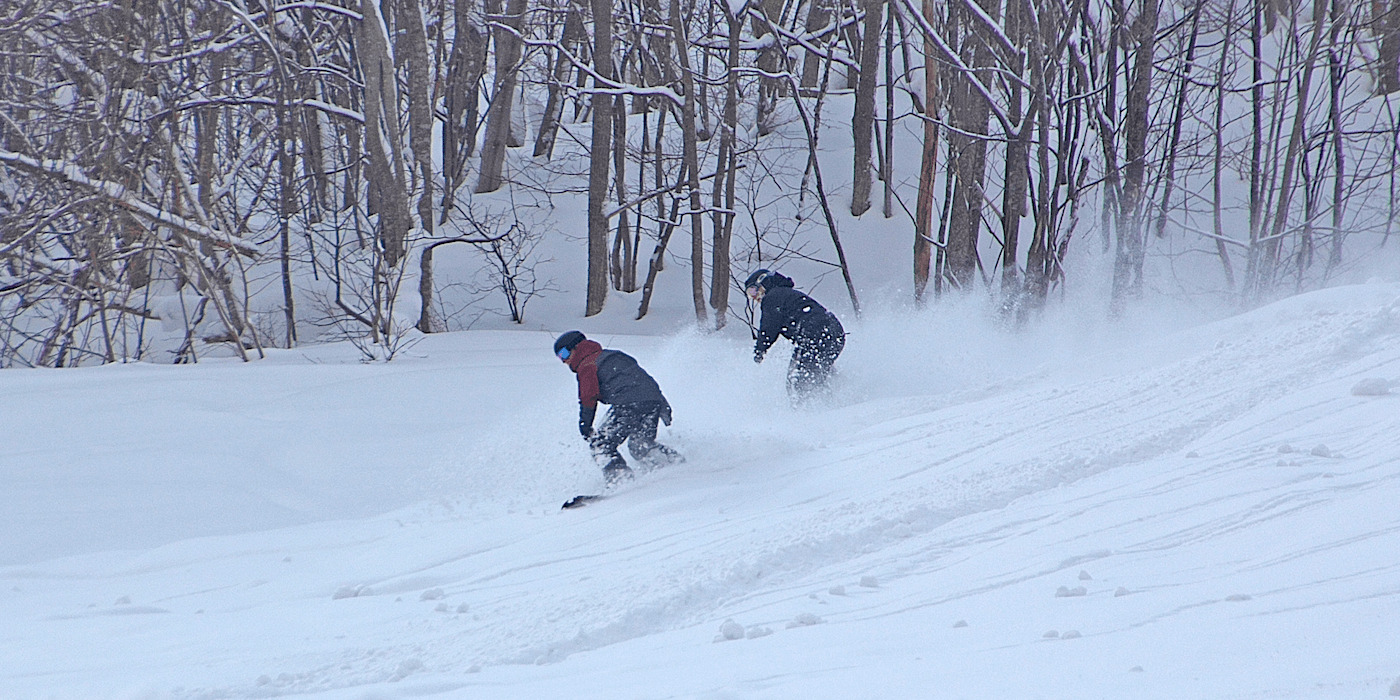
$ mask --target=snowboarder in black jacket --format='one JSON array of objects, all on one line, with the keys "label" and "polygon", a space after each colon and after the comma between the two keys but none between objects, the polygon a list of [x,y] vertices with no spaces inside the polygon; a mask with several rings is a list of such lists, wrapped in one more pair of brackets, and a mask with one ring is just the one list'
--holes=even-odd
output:
[{"label": "snowboarder in black jacket", "polygon": [[745,280],[746,294],[761,305],[761,318],[754,350],[754,362],[762,362],[766,353],[780,335],[790,340],[794,346],[787,377],[790,397],[796,402],[803,402],[819,392],[826,392],[834,363],[844,347],[846,333],[836,316],[810,297],[796,290],[790,278],[766,269],[758,269]]},{"label": "snowboarder in black jacket", "polygon": [[[680,455],[670,448],[655,441],[658,421],[671,425],[671,408],[655,381],[631,356],[616,350],[606,350],[597,342],[588,339],[580,332],[575,330],[561,334],[554,344],[555,355],[577,375],[580,411],[579,428],[581,435],[588,440],[594,456],[602,466],[608,487],[632,478],[633,472],[619,452],[619,448],[625,440],[634,459],[652,468],[681,461]],[[597,431],[592,427],[599,402],[612,405],[607,417]]]}]

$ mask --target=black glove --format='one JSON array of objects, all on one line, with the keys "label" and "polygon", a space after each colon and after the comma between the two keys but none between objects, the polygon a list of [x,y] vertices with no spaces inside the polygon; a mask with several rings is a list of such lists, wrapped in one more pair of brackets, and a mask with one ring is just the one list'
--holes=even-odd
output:
[{"label": "black glove", "polygon": [[755,349],[754,356],[754,363],[760,363],[763,361],[765,354],[765,350]]},{"label": "black glove", "polygon": [[593,424],[596,413],[596,406],[592,407],[587,407],[580,405],[579,432],[585,438],[590,438],[593,432]]},{"label": "black glove", "polygon": [[667,426],[670,426],[672,422],[672,417],[671,408],[668,403],[664,407],[659,416],[662,423]]}]

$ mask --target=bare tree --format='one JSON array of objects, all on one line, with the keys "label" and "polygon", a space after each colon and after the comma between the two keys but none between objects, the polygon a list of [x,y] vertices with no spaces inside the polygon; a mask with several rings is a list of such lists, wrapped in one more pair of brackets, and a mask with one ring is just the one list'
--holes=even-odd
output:
[{"label": "bare tree", "polygon": [[871,186],[871,146],[873,127],[875,119],[875,95],[878,83],[878,64],[880,52],[880,29],[885,0],[862,0],[861,8],[865,14],[860,52],[860,65],[855,97],[855,109],[852,120],[854,144],[853,157],[853,177],[851,211],[852,216],[859,216],[869,209]]},{"label": "bare tree", "polygon": [[613,98],[605,92],[613,75],[612,36],[612,8],[610,0],[592,0],[594,27],[594,92],[591,100],[592,118],[592,134],[589,146],[590,160],[588,187],[588,257],[586,315],[595,315],[603,310],[608,291],[608,253],[609,225],[604,209],[607,201],[611,150]]},{"label": "bare tree", "polygon": [[481,157],[480,171],[476,188],[476,193],[493,192],[500,188],[506,148],[511,137],[512,110],[517,87],[518,71],[523,47],[519,37],[528,0],[509,0],[504,17],[492,21],[492,31],[497,51],[496,72]]}]

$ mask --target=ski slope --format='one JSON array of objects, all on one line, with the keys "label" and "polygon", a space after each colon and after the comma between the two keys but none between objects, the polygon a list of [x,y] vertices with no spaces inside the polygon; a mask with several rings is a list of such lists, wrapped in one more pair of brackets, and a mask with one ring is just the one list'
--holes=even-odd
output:
[{"label": "ski slope", "polygon": [[487,331],[427,337],[391,364],[359,364],[351,347],[327,346],[278,353],[264,362],[0,372],[0,689],[1,698],[921,698],[1374,698],[1400,695],[1400,357],[1400,285],[1376,283],[1320,291],[1184,331],[1142,323],[1011,332],[966,314],[873,316],[853,326],[834,405],[796,412],[785,404],[782,356],[756,366],[739,335],[589,336],[637,356],[672,400],[676,421],[659,435],[688,461],[647,475],[613,497],[571,512],[557,509],[566,497],[597,489],[600,478],[576,432],[573,376],[548,353],[554,331]]}]

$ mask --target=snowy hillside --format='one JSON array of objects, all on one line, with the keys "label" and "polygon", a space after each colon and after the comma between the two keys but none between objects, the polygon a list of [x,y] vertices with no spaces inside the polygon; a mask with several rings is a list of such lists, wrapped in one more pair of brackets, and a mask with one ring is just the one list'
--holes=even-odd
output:
[{"label": "snowy hillside", "polygon": [[0,372],[0,620],[0,698],[926,698],[1377,698],[1400,694],[1400,507],[1400,285],[1376,283],[1313,293],[1178,333],[1138,323],[1014,334],[949,307],[917,317],[874,314],[852,327],[837,406],[797,413],[785,406],[782,357],[756,366],[744,341],[685,333],[651,337],[590,334],[639,358],[667,392],[677,420],[659,436],[689,460],[647,475],[614,497],[572,512],[557,508],[566,497],[597,489],[600,478],[575,430],[574,377],[549,354],[551,332],[487,331],[428,336],[393,363],[359,364],[353,347],[329,346],[281,352],[266,362]]}]

